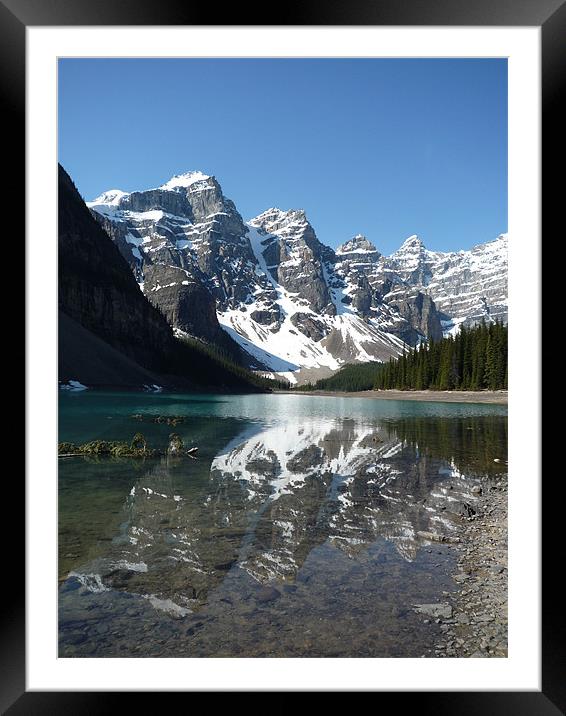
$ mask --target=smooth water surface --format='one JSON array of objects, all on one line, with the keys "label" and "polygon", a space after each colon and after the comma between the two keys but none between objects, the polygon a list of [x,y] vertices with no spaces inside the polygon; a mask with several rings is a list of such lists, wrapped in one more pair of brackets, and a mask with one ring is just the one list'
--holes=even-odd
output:
[{"label": "smooth water surface", "polygon": [[[451,575],[458,547],[429,541],[421,532],[457,536],[464,515],[475,502],[472,488],[480,477],[506,471],[507,413],[506,406],[283,395],[227,396],[81,392],[60,396],[59,440],[80,443],[95,439],[128,440],[140,430],[151,447],[166,447],[171,432],[179,433],[187,447],[198,446],[198,459],[171,457],[148,459],[69,457],[59,459],[59,594],[60,656],[333,656],[401,657],[431,655],[439,626],[427,623],[411,609],[414,604],[447,601],[454,586]],[[186,421],[174,427],[150,421],[156,415],[183,415]]]}]

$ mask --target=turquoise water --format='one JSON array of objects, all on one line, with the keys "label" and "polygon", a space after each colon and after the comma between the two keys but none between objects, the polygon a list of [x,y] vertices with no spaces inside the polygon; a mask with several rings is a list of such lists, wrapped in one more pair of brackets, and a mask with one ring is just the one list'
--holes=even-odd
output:
[{"label": "turquoise water", "polygon": [[[60,395],[59,440],[80,443],[95,439],[128,440],[139,430],[152,447],[165,448],[172,431],[181,436],[186,446],[198,446],[198,459],[167,457],[148,459],[73,457],[59,458],[59,650],[61,656],[429,656],[440,626],[427,624],[411,608],[416,603],[447,601],[455,585],[450,577],[458,546],[427,541],[420,533],[433,532],[457,538],[463,515],[474,503],[473,487],[481,476],[496,476],[506,470],[507,414],[506,406],[283,395],[222,396],[83,392]],[[156,415],[182,416],[184,421],[175,426],[151,422]]]}]

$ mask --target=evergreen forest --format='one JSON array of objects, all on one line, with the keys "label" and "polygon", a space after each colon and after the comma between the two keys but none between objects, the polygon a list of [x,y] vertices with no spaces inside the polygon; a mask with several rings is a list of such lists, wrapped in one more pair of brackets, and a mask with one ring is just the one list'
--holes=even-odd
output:
[{"label": "evergreen forest", "polygon": [[468,328],[463,325],[457,334],[435,341],[424,342],[400,356],[385,363],[372,362],[347,365],[331,377],[303,386],[302,390],[322,390],[355,391],[378,389],[417,390],[496,390],[507,389],[508,376],[507,363],[507,325],[497,321],[489,324],[484,323]]}]

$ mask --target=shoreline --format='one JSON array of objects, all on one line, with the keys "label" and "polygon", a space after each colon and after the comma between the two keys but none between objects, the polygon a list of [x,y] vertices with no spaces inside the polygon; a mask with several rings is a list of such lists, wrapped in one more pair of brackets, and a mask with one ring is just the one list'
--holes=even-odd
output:
[{"label": "shoreline", "polygon": [[496,478],[482,478],[481,491],[474,515],[467,518],[461,534],[456,569],[452,576],[457,588],[449,598],[453,608],[452,618],[444,620],[440,627],[442,634],[435,648],[435,656],[476,658],[491,657],[507,657],[508,624],[507,609],[507,522],[508,516],[507,493],[507,474]]},{"label": "shoreline", "polygon": [[508,405],[508,391],[440,391],[426,390],[422,391],[378,390],[352,391],[327,391],[321,390],[305,391],[289,390],[287,391],[273,391],[278,393],[307,396],[332,397],[342,397],[369,398],[381,400],[404,400],[428,402],[473,403],[482,403]]}]

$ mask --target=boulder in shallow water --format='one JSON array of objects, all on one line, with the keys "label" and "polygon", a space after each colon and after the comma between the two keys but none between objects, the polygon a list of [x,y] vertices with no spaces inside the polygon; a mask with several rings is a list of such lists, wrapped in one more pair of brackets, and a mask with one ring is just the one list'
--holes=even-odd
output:
[{"label": "boulder in shallow water", "polygon": [[171,455],[178,455],[182,453],[183,449],[183,440],[179,435],[175,433],[171,433],[169,437],[169,441],[167,453]]},{"label": "boulder in shallow water", "polygon": [[147,442],[143,434],[138,432],[133,436],[130,447],[132,451],[142,450],[144,453],[147,449]]},{"label": "boulder in shallow water", "polygon": [[448,619],[452,617],[452,608],[449,604],[443,603],[438,603],[434,604],[419,604],[413,605],[413,609],[415,612],[436,618],[443,618]]}]

